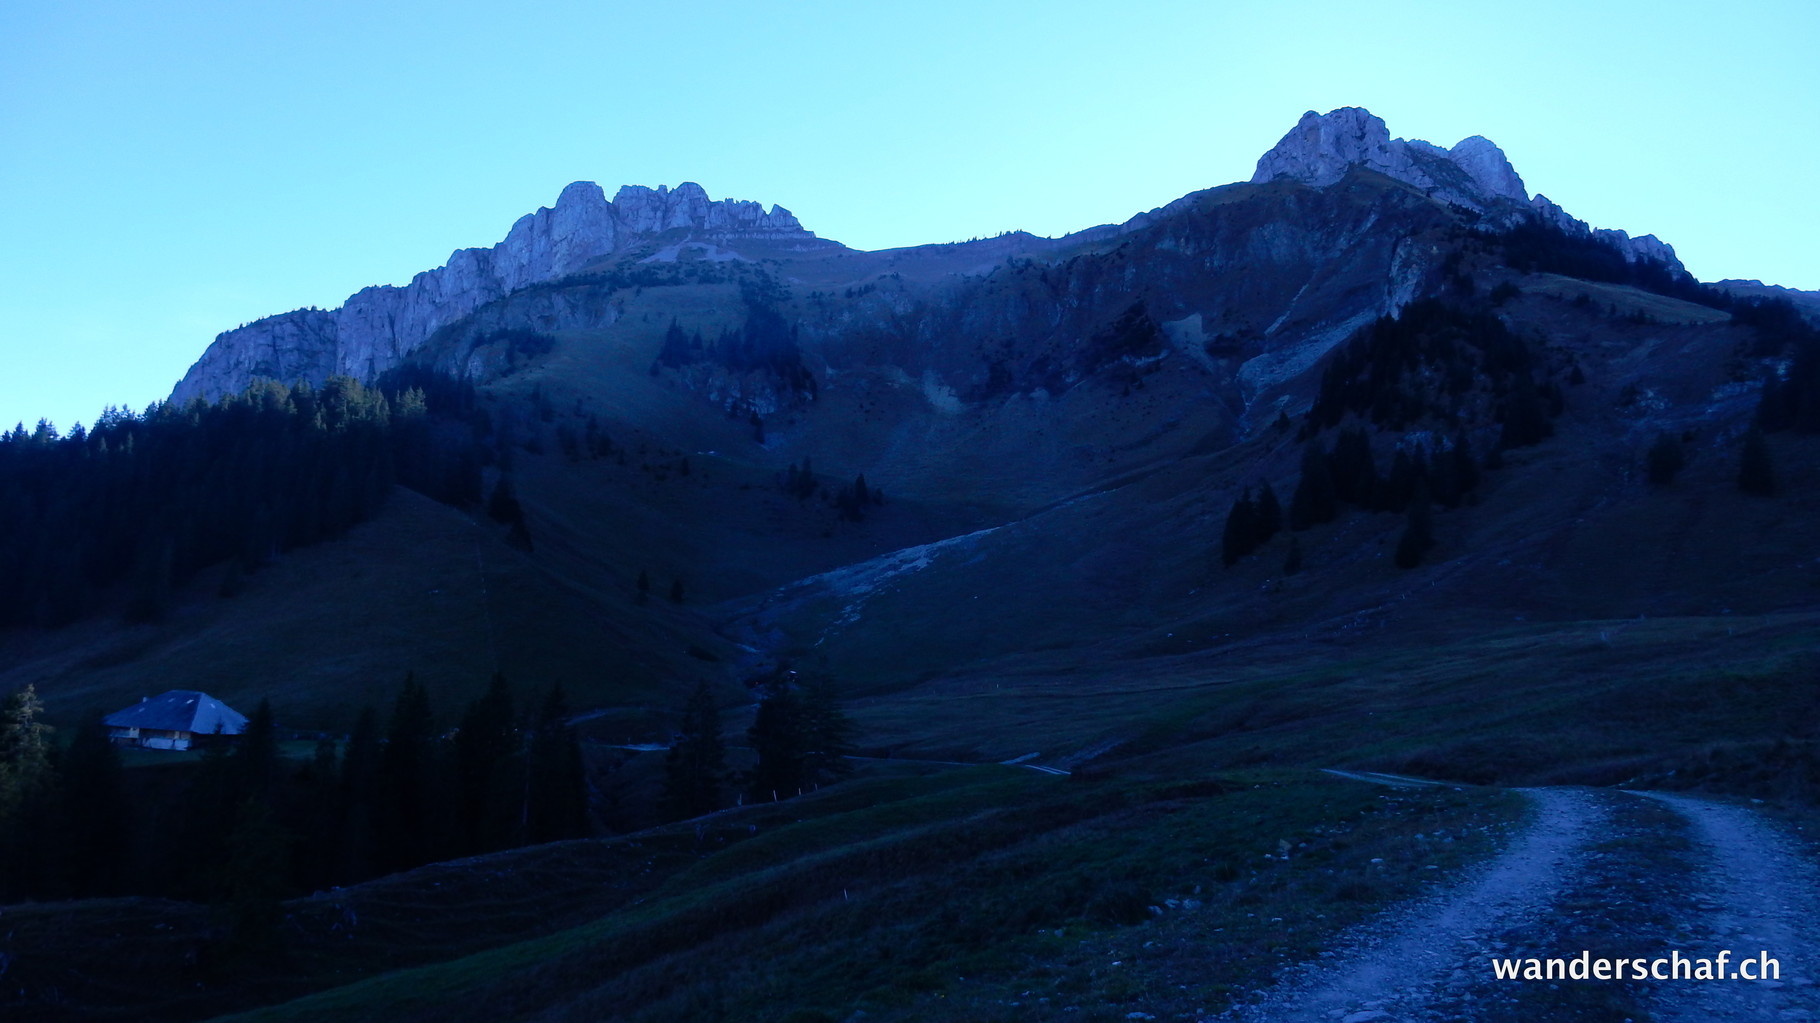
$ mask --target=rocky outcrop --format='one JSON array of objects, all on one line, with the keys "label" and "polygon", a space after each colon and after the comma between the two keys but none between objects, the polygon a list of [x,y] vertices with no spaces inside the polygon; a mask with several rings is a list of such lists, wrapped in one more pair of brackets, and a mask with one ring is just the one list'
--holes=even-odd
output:
[{"label": "rocky outcrop", "polygon": [[1448,150],[1420,140],[1392,139],[1383,121],[1362,108],[1347,107],[1321,115],[1309,110],[1292,130],[1258,161],[1252,183],[1289,179],[1320,187],[1336,183],[1354,167],[1363,167],[1414,186],[1434,198],[1490,216],[1493,223],[1508,225],[1530,215],[1571,234],[1590,235],[1620,251],[1627,261],[1657,261],[1679,271],[1684,269],[1670,246],[1650,234],[1633,238],[1619,230],[1594,230],[1540,194],[1531,200],[1520,177],[1497,145],[1480,136],[1470,136]]},{"label": "rocky outcrop", "polygon": [[1262,183],[1285,177],[1319,187],[1333,184],[1358,165],[1412,185],[1439,199],[1484,212],[1501,200],[1525,204],[1529,197],[1520,177],[1496,145],[1480,136],[1467,137],[1450,150],[1422,141],[1391,138],[1384,122],[1366,109],[1347,107],[1322,115],[1308,110],[1293,129],[1259,160],[1251,182]]},{"label": "rocky outcrop", "polygon": [[526,286],[572,274],[592,262],[669,231],[684,231],[721,242],[750,238],[821,245],[786,208],[736,200],[712,201],[700,185],[687,181],[674,189],[622,186],[611,203],[594,182],[574,182],[563,190],[554,206],[522,217],[497,246],[456,250],[443,267],[418,274],[407,286],[371,286],[352,296],[336,311],[302,310],[269,317],[219,335],[174,390],[172,399],[179,402],[199,397],[210,401],[239,390],[256,377],[319,382],[334,374],[370,380],[400,362],[440,328]]},{"label": "rocky outcrop", "polygon": [[1657,262],[1677,271],[1686,272],[1672,246],[1651,235],[1632,237],[1625,231],[1616,229],[1593,229],[1585,222],[1571,216],[1544,195],[1536,194],[1530,205],[1534,217],[1566,234],[1592,237],[1617,250],[1629,262]]}]

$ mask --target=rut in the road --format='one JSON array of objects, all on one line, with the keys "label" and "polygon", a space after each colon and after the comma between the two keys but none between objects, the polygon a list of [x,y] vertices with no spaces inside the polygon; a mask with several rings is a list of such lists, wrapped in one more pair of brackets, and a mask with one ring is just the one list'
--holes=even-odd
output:
[{"label": "rut in the road", "polygon": [[1434,1000],[1431,991],[1482,952],[1476,938],[1489,930],[1513,928],[1537,917],[1551,905],[1564,884],[1576,876],[1585,845],[1602,831],[1611,814],[1603,799],[1581,789],[1538,789],[1525,792],[1536,804],[1535,820],[1510,848],[1448,892],[1395,910],[1396,919],[1356,929],[1344,938],[1335,957],[1291,970],[1275,987],[1253,1002],[1236,1006],[1225,1018],[1248,1021],[1388,1020],[1424,1012]]}]

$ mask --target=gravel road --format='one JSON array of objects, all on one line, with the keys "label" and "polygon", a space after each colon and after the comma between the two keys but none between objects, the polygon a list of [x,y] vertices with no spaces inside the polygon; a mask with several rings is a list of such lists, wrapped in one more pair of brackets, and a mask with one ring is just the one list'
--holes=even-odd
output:
[{"label": "gravel road", "polygon": [[[1820,879],[1809,850],[1781,825],[1747,807],[1679,795],[1566,788],[1521,789],[1535,804],[1531,820],[1507,849],[1446,890],[1395,908],[1344,935],[1319,959],[1288,969],[1273,987],[1217,1018],[1242,1023],[1406,1023],[1471,1020],[1754,1021],[1820,1022],[1820,988],[1813,983],[1820,950]],[[1494,979],[1492,957],[1573,957],[1583,949],[1608,957],[1665,956],[1674,949],[1693,959],[1731,949],[1733,963],[1764,950],[1780,962],[1781,980],[1535,982]]]},{"label": "gravel road", "polygon": [[1820,938],[1820,894],[1814,865],[1786,833],[1750,809],[1673,794],[1647,793],[1691,822],[1694,851],[1699,867],[1691,931],[1701,954],[1728,948],[1740,956],[1766,951],[1780,963],[1779,981],[1676,982],[1660,985],[1653,1015],[1661,1021],[1764,1020],[1820,1020],[1820,992],[1814,988],[1816,938]]}]

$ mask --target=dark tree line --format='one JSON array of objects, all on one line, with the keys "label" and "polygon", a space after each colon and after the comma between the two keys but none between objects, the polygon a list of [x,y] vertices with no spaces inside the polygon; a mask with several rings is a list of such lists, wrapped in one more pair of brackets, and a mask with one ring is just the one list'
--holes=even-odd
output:
[{"label": "dark tree line", "polygon": [[1222,558],[1224,565],[1230,566],[1266,543],[1279,532],[1283,524],[1283,511],[1269,483],[1264,483],[1256,500],[1252,498],[1250,489],[1246,488],[1230,510],[1222,532]]},{"label": "dark tree line", "polygon": [[[1397,564],[1413,568],[1433,545],[1433,506],[1453,508],[1472,497],[1485,470],[1500,463],[1503,451],[1539,443],[1553,434],[1553,420],[1564,410],[1564,394],[1527,343],[1487,308],[1467,309],[1436,299],[1423,299],[1358,331],[1327,359],[1318,392],[1301,432],[1306,439],[1297,484],[1286,511],[1286,525],[1295,532],[1335,520],[1345,507],[1404,514],[1409,519],[1397,550]],[[1246,532],[1247,513],[1235,505],[1223,544],[1229,563],[1263,542],[1257,529]],[[1391,431],[1452,435],[1446,442],[1398,443],[1383,466],[1367,424]],[[1483,464],[1473,450],[1467,431],[1484,422],[1498,425],[1498,439]],[[1322,442],[1321,433],[1350,419],[1353,424],[1338,431],[1330,448]],[[1284,565],[1302,566],[1298,549]]]},{"label": "dark tree line", "polygon": [[1587,280],[1625,284],[1729,312],[1732,323],[1750,329],[1755,337],[1750,353],[1758,357],[1787,359],[1787,373],[1766,381],[1757,422],[1766,431],[1793,429],[1808,433],[1820,432],[1820,330],[1786,298],[1734,294],[1699,282],[1658,262],[1629,262],[1612,246],[1589,236],[1571,235],[1541,221],[1530,221],[1493,237],[1511,267],[1527,272],[1552,272]]},{"label": "dark tree line", "polygon": [[811,459],[806,455],[799,466],[794,461],[789,465],[781,484],[784,492],[800,500],[805,500],[816,493],[820,485],[814,472]]},{"label": "dark tree line", "polygon": [[1720,290],[1703,286],[1690,275],[1662,263],[1646,260],[1628,261],[1616,247],[1589,234],[1571,234],[1533,217],[1506,231],[1481,236],[1497,247],[1507,265],[1524,273],[1555,273],[1584,280],[1629,285],[1651,292],[1729,310],[1728,296]]},{"label": "dark tree line", "polygon": [[[1432,505],[1453,508],[1470,499],[1481,483],[1483,470],[1463,432],[1443,447],[1406,443],[1396,447],[1387,471],[1380,473],[1369,434],[1362,425],[1340,430],[1330,450],[1318,436],[1310,439],[1303,448],[1300,475],[1286,513],[1267,482],[1254,499],[1248,487],[1230,508],[1222,534],[1222,560],[1228,567],[1270,541],[1283,526],[1296,533],[1335,520],[1347,505],[1365,511],[1404,514],[1409,520],[1396,557],[1400,566],[1413,567],[1433,544]],[[1286,556],[1285,574],[1292,574],[1302,568],[1299,544]]]},{"label": "dark tree line", "polygon": [[757,760],[745,781],[747,798],[756,801],[785,799],[844,777],[851,772],[853,726],[839,704],[830,679],[820,673],[804,677],[782,668],[757,686],[759,704],[747,736]]},{"label": "dark tree line", "polygon": [[1804,319],[1791,303],[1783,299],[1740,300],[1732,310],[1733,321],[1751,327],[1757,335],[1756,355],[1781,359],[1781,373],[1772,373],[1764,382],[1754,420],[1741,447],[1738,486],[1742,492],[1757,496],[1774,496],[1780,487],[1765,434],[1787,430],[1808,434],[1820,433],[1820,330]]},{"label": "dark tree line", "polygon": [[868,484],[863,473],[858,474],[855,479],[830,493],[815,474],[810,457],[805,456],[800,465],[792,461],[778,483],[785,493],[804,501],[820,492],[825,501],[832,501],[842,519],[854,522],[862,522],[871,508],[885,504],[883,491]]},{"label": "dark tree line", "polygon": [[678,819],[696,816],[726,807],[729,790],[742,790],[744,799],[765,802],[789,798],[850,775],[854,727],[840,706],[830,679],[822,675],[802,676],[785,666],[752,684],[759,701],[753,723],[746,733],[755,760],[749,770],[737,773],[728,769],[720,711],[705,683],[697,687],[684,707],[682,721],[666,759],[665,802],[667,814]]},{"label": "dark tree line", "polygon": [[1421,491],[1434,502],[1448,508],[1456,507],[1477,489],[1484,473],[1463,432],[1439,449],[1425,444],[1401,444],[1396,447],[1387,470],[1381,473],[1368,433],[1362,426],[1356,426],[1340,431],[1329,451],[1316,436],[1304,448],[1301,476],[1292,498],[1288,518],[1290,528],[1298,531],[1335,519],[1345,504],[1367,511],[1405,512]]},{"label": "dark tree line", "polygon": [[868,486],[864,474],[860,472],[853,482],[842,487],[835,497],[835,503],[843,519],[854,522],[863,521],[869,509],[875,505],[883,503],[883,493]]},{"label": "dark tree line", "polygon": [[586,835],[589,829],[582,757],[559,686],[551,688],[529,712],[519,712],[504,677],[496,676],[486,694],[471,703],[452,732],[437,725],[426,688],[413,678],[405,681],[386,724],[368,707],[344,742],[323,737],[308,759],[284,759],[272,708],[262,700],[238,741],[210,743],[198,763],[125,771],[98,715],[80,725],[68,746],[57,750],[35,723],[36,697],[28,690],[4,701],[0,726],[0,900],[142,894],[210,901],[229,908],[236,928],[261,929],[278,900],[297,894],[352,883],[437,860]]},{"label": "dark tree line", "polygon": [[1548,378],[1527,344],[1488,310],[1468,311],[1433,298],[1412,303],[1394,317],[1383,317],[1359,331],[1330,356],[1307,420],[1312,431],[1336,426],[1350,413],[1383,428],[1402,430],[1426,423],[1454,430],[1471,420],[1475,406],[1488,406],[1490,417],[1501,426],[1498,448],[1509,449],[1535,444],[1553,434],[1552,419],[1561,413],[1565,401],[1559,385]]},{"label": "dark tree line", "polygon": [[217,403],[155,404],[140,414],[109,407],[89,430],[77,425],[66,438],[44,421],[29,433],[22,425],[0,436],[0,626],[61,626],[107,607],[120,607],[132,621],[161,618],[174,590],[208,567],[226,564],[221,591],[231,596],[244,576],[285,551],[337,537],[378,511],[396,481],[452,504],[471,505],[480,498],[480,453],[473,429],[460,414],[437,414],[437,404],[461,409],[461,388],[444,382],[431,392],[417,385],[389,392],[337,377],[319,388],[262,381]]},{"label": "dark tree line", "polygon": [[1780,376],[1773,375],[1765,382],[1757,413],[1757,423],[1765,431],[1793,430],[1804,433],[1820,433],[1820,331],[1801,319],[1786,302],[1756,304],[1755,310],[1781,307],[1786,313],[1776,318],[1770,331],[1757,327],[1762,354],[1782,356],[1786,359],[1785,370]]},{"label": "dark tree line", "polygon": [[650,370],[654,376],[666,369],[681,369],[698,364],[715,365],[735,373],[760,373],[770,376],[786,391],[813,400],[818,392],[818,382],[803,360],[799,341],[800,326],[787,320],[777,308],[771,296],[748,289],[744,292],[747,309],[746,318],[738,328],[724,328],[714,340],[707,340],[699,329],[689,333],[673,318]]}]

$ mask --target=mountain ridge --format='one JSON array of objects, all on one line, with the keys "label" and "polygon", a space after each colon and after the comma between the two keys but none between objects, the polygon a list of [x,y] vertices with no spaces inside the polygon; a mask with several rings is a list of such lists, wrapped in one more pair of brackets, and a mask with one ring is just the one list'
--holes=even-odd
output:
[{"label": "mountain ridge", "polygon": [[829,245],[804,228],[788,209],[741,200],[710,200],[701,185],[687,181],[675,188],[623,185],[610,202],[598,184],[579,180],[563,188],[555,204],[519,218],[501,242],[490,247],[457,249],[443,266],[417,274],[404,286],[380,285],[363,288],[335,310],[301,309],[269,317],[220,334],[172,391],[173,401],[214,400],[239,390],[256,378],[321,381],[334,374],[370,381],[400,361],[442,327],[525,286],[572,273],[591,262],[663,233],[680,230],[715,238],[773,238],[800,245]]},{"label": "mountain ridge", "polygon": [[[272,316],[219,335],[171,392],[173,401],[215,400],[261,378],[319,383],[336,374],[370,382],[423,346],[437,331],[529,285],[550,282],[664,236],[672,243],[644,256],[647,261],[752,260],[739,250],[759,246],[758,258],[855,252],[806,230],[786,208],[737,200],[710,200],[702,187],[689,181],[674,188],[624,185],[609,203],[599,185],[581,180],[565,187],[554,205],[519,218],[503,240],[490,248],[457,249],[444,266],[418,274],[408,285],[363,288],[336,310],[302,309]],[[1622,230],[1592,229],[1540,194],[1530,198],[1515,168],[1495,144],[1475,134],[1447,150],[1418,140],[1391,139],[1383,120],[1360,107],[1320,114],[1310,110],[1259,162],[1249,186],[1286,181],[1321,189],[1336,187],[1352,169],[1372,170],[1415,188],[1435,201],[1476,215],[1499,229],[1533,218],[1615,248],[1628,262],[1658,262],[1684,273],[1672,248],[1649,234],[1633,238]],[[1039,259],[1073,245],[1116,239],[1183,210],[1204,190],[1118,223],[1092,227],[1054,239],[1016,235],[961,244]],[[906,254],[941,246],[911,246],[882,252]]]}]

